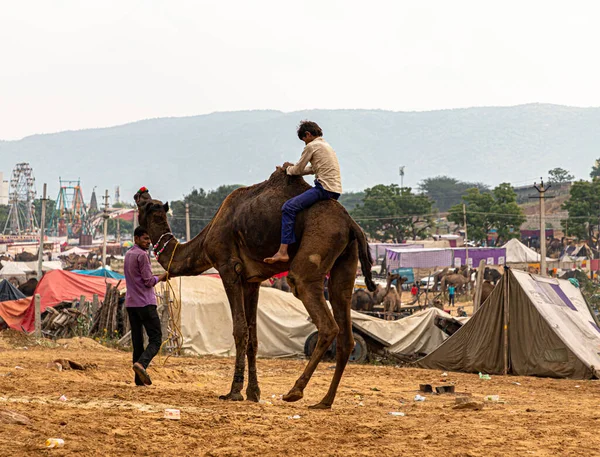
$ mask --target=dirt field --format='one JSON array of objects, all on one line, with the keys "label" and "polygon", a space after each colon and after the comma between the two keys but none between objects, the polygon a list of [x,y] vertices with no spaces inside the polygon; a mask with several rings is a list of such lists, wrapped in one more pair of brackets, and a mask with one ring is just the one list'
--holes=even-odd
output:
[{"label": "dirt field", "polygon": [[[73,456],[106,455],[184,456],[192,455],[227,456],[259,455],[263,456],[312,455],[353,456],[600,456],[600,395],[598,382],[493,376],[489,381],[480,380],[477,375],[450,373],[447,381],[455,383],[457,391],[469,393],[480,402],[485,395],[499,395],[506,403],[486,403],[482,411],[454,410],[455,396],[426,394],[425,402],[413,401],[420,382],[441,385],[439,372],[415,369],[375,366],[348,366],[332,411],[309,411],[306,406],[318,402],[327,389],[332,374],[331,363],[321,363],[305,393],[305,398],[296,404],[286,404],[277,398],[290,388],[304,365],[302,360],[259,360],[259,374],[263,396],[270,404],[220,402],[217,395],[228,392],[232,371],[232,359],[212,358],[171,358],[164,368],[158,358],[150,370],[154,386],[138,388],[133,385],[128,353],[105,348],[90,340],[72,341],[65,347],[50,348],[33,345],[23,348],[24,341],[9,340],[0,333],[0,410],[9,410],[28,416],[30,425],[5,424],[0,421],[0,455],[30,456],[41,455]],[[57,371],[46,366],[58,357],[98,366],[86,371]],[[46,451],[44,444],[47,437],[64,438],[65,447]],[[181,409],[181,421],[163,419],[164,408]],[[404,412],[406,417],[392,417],[390,411]],[[66,402],[58,401],[62,394],[68,398]]]}]

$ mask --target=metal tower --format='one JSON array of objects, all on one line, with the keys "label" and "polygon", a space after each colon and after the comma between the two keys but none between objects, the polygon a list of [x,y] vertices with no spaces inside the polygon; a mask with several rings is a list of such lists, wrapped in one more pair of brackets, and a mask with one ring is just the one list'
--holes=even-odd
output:
[{"label": "metal tower", "polygon": [[37,222],[35,216],[34,205],[34,201],[36,193],[35,188],[35,179],[33,175],[33,171],[29,163],[18,163],[13,170],[9,186],[9,202],[10,208],[8,217],[3,232],[18,235],[34,233],[37,229]]}]

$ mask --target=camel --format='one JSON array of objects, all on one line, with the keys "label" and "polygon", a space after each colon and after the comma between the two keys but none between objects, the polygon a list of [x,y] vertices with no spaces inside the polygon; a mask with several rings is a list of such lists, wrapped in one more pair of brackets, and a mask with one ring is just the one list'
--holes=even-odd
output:
[{"label": "camel", "polygon": [[38,259],[38,254],[33,254],[29,252],[25,251],[22,252],[15,255],[15,261],[23,261],[27,262],[32,261],[37,261]]},{"label": "camel", "polygon": [[435,273],[433,277],[434,278],[433,287],[435,291],[439,291],[439,283],[440,285],[442,280],[448,273],[449,275],[449,269],[450,268],[446,267],[444,269]]},{"label": "camel", "polygon": [[494,268],[486,267],[484,271],[484,278],[486,281],[490,281],[494,286],[502,277],[502,273],[495,269]]},{"label": "camel", "polygon": [[[392,312],[393,314],[396,310],[400,311],[401,308],[402,284],[409,279],[405,277],[401,277],[397,274],[389,274],[388,272],[386,291],[383,301],[385,320],[393,320]],[[396,279],[396,288],[392,287],[392,282]]]},{"label": "camel", "polygon": [[384,299],[386,289],[377,284],[376,288],[373,292],[363,289],[359,289],[355,291],[352,296],[352,309],[358,311],[366,311],[370,312],[373,311],[373,307],[383,302],[383,297]]},{"label": "camel", "polygon": [[442,279],[441,290],[445,295],[448,286],[453,285],[456,289],[458,291],[465,288],[467,284],[471,283],[470,277],[466,277],[462,274],[451,274],[446,276]]},{"label": "camel", "polygon": [[[321,401],[310,408],[317,409],[329,409],[334,401],[337,389],[354,344],[351,319],[351,298],[359,259],[368,290],[376,290],[371,275],[372,261],[364,232],[349,215],[342,205],[333,200],[319,202],[298,215],[295,229],[299,242],[289,246],[290,262],[267,264],[262,260],[278,250],[280,242],[281,208],[285,201],[307,190],[310,186],[300,176],[288,176],[280,166],[265,182],[235,190],[226,198],[209,224],[190,242],[179,244],[171,233],[167,218],[168,204],[152,198],[145,187],[134,196],[139,212],[139,223],[146,228],[159,255],[158,260],[171,277],[197,275],[213,267],[219,272],[231,307],[236,355],[233,379],[229,393],[219,398],[223,400],[241,401],[247,357],[248,369],[247,400],[257,402],[261,399],[256,367],[257,339],[256,323],[258,297],[261,281],[288,270],[288,280],[293,294],[302,301],[318,331],[318,339],[313,353],[302,374],[288,393],[282,397],[284,401],[293,402],[303,398],[303,392],[323,355],[336,337],[336,366],[329,389]],[[331,312],[324,297],[324,281],[328,271]]]},{"label": "camel", "polygon": [[484,303],[489,296],[493,290],[495,286],[494,285],[491,281],[487,280],[486,280],[482,283],[481,290],[481,296],[480,300],[479,305],[480,306]]},{"label": "camel", "polygon": [[30,278],[29,280],[22,284],[18,286],[18,289],[27,297],[33,296],[36,288],[38,284],[38,280],[35,278]]}]

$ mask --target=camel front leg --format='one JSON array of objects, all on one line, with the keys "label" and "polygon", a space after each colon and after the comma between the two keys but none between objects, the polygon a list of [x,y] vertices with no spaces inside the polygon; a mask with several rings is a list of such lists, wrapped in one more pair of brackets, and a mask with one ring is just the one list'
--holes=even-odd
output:
[{"label": "camel front leg", "polygon": [[257,377],[256,358],[258,348],[257,327],[257,313],[258,299],[260,287],[260,283],[247,283],[244,289],[244,301],[246,318],[249,336],[247,351],[248,367],[248,384],[246,390],[246,395],[248,401],[260,402],[260,390]]},{"label": "camel front leg", "polygon": [[227,395],[223,395],[218,398],[222,400],[241,401],[244,399],[241,393],[244,384],[245,362],[246,354],[248,343],[248,327],[245,314],[244,299],[244,288],[240,277],[233,271],[230,273],[219,270],[230,305],[233,323],[233,333],[236,350],[236,356],[234,374],[230,391]]}]

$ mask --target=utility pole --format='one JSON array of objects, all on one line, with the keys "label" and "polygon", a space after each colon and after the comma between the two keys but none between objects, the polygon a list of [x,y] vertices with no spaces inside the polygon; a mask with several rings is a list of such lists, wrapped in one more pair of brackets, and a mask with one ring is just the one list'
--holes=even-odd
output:
[{"label": "utility pole", "polygon": [[465,236],[465,245],[466,251],[465,264],[467,265],[467,269],[469,264],[468,259],[469,259],[468,252],[468,240],[467,225],[466,210],[466,206],[463,202],[463,217]]},{"label": "utility pole", "polygon": [[46,208],[47,196],[47,185],[48,184],[44,183],[43,188],[43,193],[41,213],[40,230],[40,236],[38,256],[37,281],[40,281],[42,277],[43,253],[43,247],[45,227]]},{"label": "utility pole", "polygon": [[120,233],[120,218],[117,217],[116,220],[116,240],[119,245],[121,240]]},{"label": "utility pole", "polygon": [[547,276],[546,265],[546,240],[545,231],[546,233],[545,224],[545,198],[554,198],[545,196],[545,193],[550,189],[551,185],[550,183],[546,188],[544,185],[542,177],[541,182],[539,187],[534,181],[534,187],[538,192],[540,196],[529,198],[538,198],[540,202],[540,238],[539,236],[540,244],[540,274],[543,276]]},{"label": "utility pole", "polygon": [[399,169],[399,173],[401,180],[401,189],[403,189],[403,178],[405,173],[404,172],[405,166],[400,166]]},{"label": "utility pole", "polygon": [[186,215],[186,241],[189,242],[191,238],[190,223],[189,204],[190,203],[186,203],[185,205]]},{"label": "utility pole", "polygon": [[106,259],[107,241],[108,219],[109,218],[108,213],[108,189],[106,189],[104,199],[104,212],[103,216],[104,220],[103,232],[104,240],[103,238],[102,259],[102,263],[103,267],[106,267]]}]

